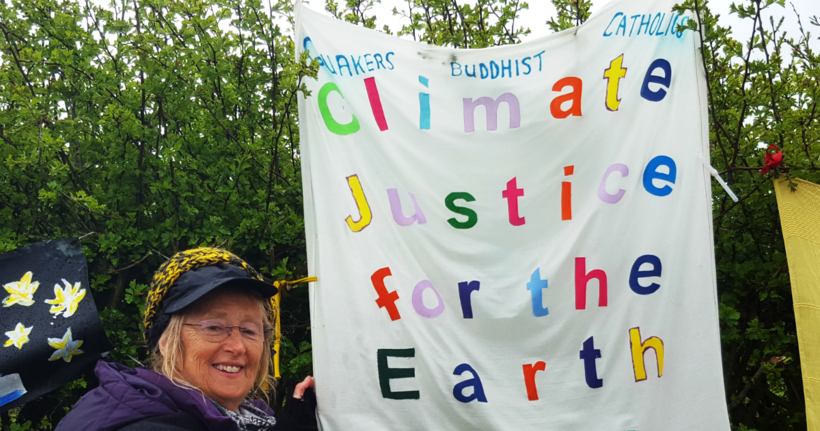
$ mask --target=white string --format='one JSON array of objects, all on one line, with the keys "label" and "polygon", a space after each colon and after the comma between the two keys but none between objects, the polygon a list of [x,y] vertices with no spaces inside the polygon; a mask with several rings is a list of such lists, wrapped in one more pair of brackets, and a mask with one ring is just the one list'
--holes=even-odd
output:
[{"label": "white string", "polygon": [[738,202],[738,198],[725,181],[721,177],[717,170],[712,167],[708,161],[708,160],[703,157],[701,153],[698,153],[697,156],[707,169],[710,173],[718,182],[727,193],[734,202]]},{"label": "white string", "polygon": [[90,232],[78,238],[80,240],[82,240],[92,235],[99,235],[98,233],[94,232]]}]

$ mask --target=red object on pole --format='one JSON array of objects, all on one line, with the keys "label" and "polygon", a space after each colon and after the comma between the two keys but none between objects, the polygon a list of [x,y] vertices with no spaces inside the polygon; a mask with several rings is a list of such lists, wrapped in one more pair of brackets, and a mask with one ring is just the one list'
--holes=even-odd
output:
[{"label": "red object on pole", "polygon": [[[763,175],[767,174],[769,170],[778,167],[782,163],[783,155],[782,153],[776,145],[769,145],[766,151],[766,155],[764,157],[764,161],[765,165],[761,172],[762,176]],[[772,153],[769,152],[770,148],[776,150]]]}]

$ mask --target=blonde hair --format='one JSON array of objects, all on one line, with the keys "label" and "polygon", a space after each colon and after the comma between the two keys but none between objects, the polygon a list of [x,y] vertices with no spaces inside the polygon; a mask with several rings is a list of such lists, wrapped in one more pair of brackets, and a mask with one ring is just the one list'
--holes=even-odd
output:
[{"label": "blonde hair", "polygon": [[[154,371],[167,377],[176,385],[184,388],[197,390],[202,393],[200,389],[185,380],[181,375],[179,371],[184,355],[184,346],[182,340],[182,333],[187,313],[183,311],[172,315],[169,323],[161,335],[161,339],[165,337],[165,354],[160,348],[162,342],[158,342],[156,346],[151,353],[148,360],[149,365]],[[264,342],[263,351],[256,377],[248,398],[265,398],[265,401],[270,401],[268,391],[273,392],[275,398],[275,381],[272,370],[273,364],[271,358],[272,344],[271,335],[266,335]],[[260,307],[269,322],[273,311],[269,302],[260,298]]]}]

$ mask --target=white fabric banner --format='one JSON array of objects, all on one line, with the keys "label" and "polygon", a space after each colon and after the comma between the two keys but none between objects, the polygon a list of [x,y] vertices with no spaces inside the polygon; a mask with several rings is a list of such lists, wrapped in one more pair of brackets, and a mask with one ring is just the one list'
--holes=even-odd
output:
[{"label": "white fabric banner", "polygon": [[328,431],[371,430],[541,430],[692,431],[729,429],[722,375],[711,220],[710,178],[698,155],[708,156],[706,92],[695,32],[675,33],[676,26],[691,18],[670,11],[675,0],[623,0],[610,3],[580,27],[517,45],[475,50],[434,47],[356,27],[301,7],[296,25],[297,45],[322,63],[317,80],[305,80],[311,95],[299,104],[309,274],[319,278],[311,287],[313,354],[321,429]]}]

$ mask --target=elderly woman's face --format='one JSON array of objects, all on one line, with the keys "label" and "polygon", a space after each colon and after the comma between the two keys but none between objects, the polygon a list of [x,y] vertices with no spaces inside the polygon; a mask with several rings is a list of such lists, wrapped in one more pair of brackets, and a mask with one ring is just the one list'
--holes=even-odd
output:
[{"label": "elderly woman's face", "polygon": [[[183,378],[201,390],[204,394],[224,407],[235,411],[252,388],[260,367],[265,341],[252,342],[241,335],[239,328],[233,328],[229,337],[219,342],[215,342],[196,327],[186,325],[183,329],[182,341],[184,349],[183,361],[181,373]],[[261,305],[262,297],[253,297],[250,293],[223,288],[211,292],[195,302],[185,317],[185,324],[199,324],[203,321],[221,322],[227,326],[251,327],[264,328],[265,316]]]}]

